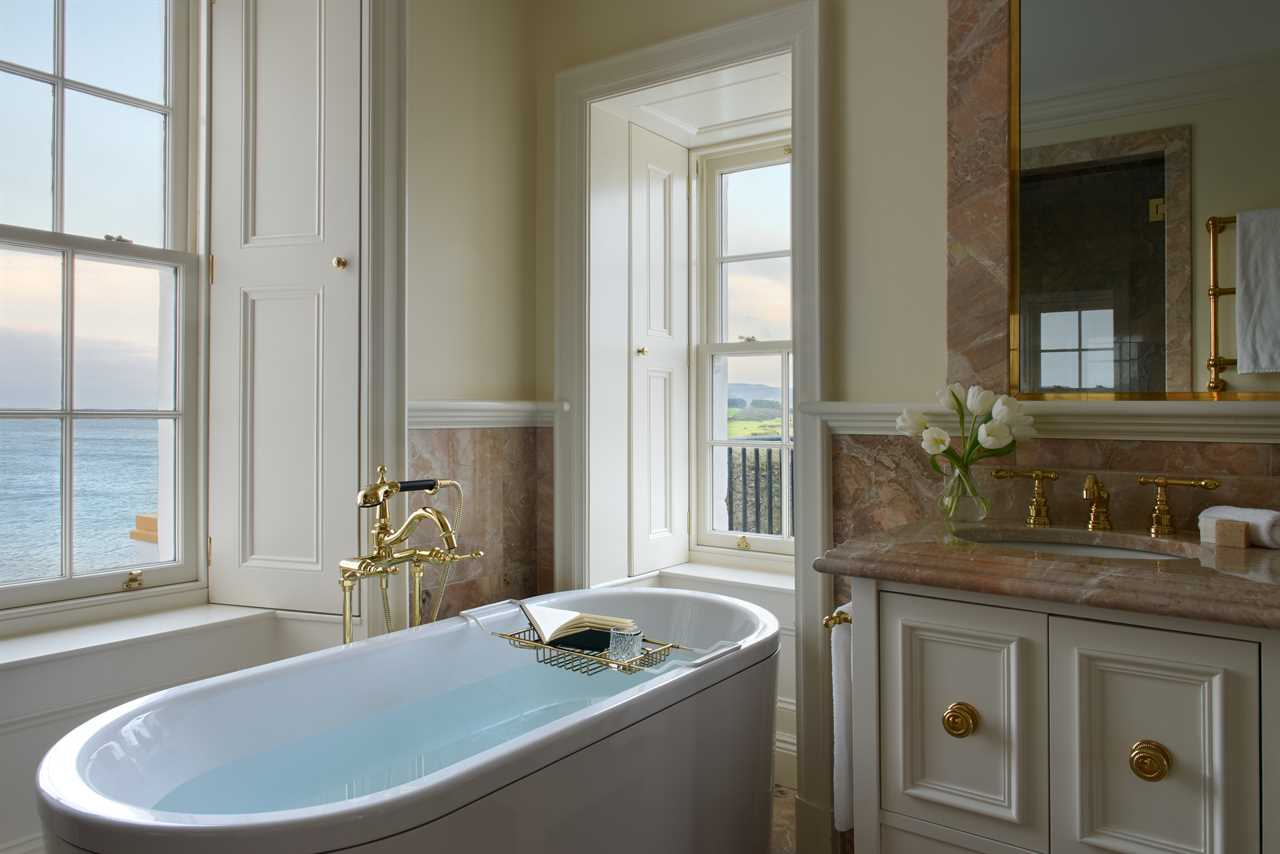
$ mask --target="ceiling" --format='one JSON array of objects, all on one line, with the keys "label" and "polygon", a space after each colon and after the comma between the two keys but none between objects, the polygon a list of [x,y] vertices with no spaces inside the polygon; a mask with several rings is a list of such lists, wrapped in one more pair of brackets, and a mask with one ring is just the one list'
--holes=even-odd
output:
[{"label": "ceiling", "polygon": [[1181,76],[1210,69],[1258,61],[1280,50],[1280,2],[1273,0],[1086,0],[1032,0],[1021,5],[1021,85],[1024,100],[1033,101],[1155,79]]},{"label": "ceiling", "polygon": [[791,59],[789,53],[754,61],[675,81],[597,102],[596,106],[670,139],[688,149],[789,129],[791,122]]}]

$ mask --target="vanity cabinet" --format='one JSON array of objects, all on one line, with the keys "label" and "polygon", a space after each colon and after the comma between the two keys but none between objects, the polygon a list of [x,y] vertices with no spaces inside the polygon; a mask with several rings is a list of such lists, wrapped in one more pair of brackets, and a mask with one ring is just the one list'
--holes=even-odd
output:
[{"label": "vanity cabinet", "polygon": [[[1253,854],[1260,852],[1260,645],[1251,641],[1145,627],[1036,610],[879,591],[875,633],[855,630],[855,696],[872,669],[878,674],[878,748],[866,756],[855,699],[855,787],[878,781],[879,819],[873,851],[1081,854],[1102,852]],[[875,662],[857,663],[867,652],[858,639],[878,645]],[[855,627],[862,614],[855,591]]]}]

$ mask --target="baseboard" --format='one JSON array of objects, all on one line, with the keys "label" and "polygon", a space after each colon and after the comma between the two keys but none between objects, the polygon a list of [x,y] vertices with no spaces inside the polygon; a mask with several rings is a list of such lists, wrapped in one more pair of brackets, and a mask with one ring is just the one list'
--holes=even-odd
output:
[{"label": "baseboard", "polygon": [[44,854],[45,850],[44,837],[43,833],[39,833],[14,839],[4,842],[0,842],[0,854]]},{"label": "baseboard", "polygon": [[774,784],[792,789],[796,789],[798,783],[796,737],[793,733],[776,732],[775,737],[774,766]]}]

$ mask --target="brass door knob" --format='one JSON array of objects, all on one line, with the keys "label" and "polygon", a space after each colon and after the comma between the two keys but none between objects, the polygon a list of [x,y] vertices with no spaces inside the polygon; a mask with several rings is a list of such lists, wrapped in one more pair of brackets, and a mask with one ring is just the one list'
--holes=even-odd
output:
[{"label": "brass door knob", "polygon": [[331,263],[334,268],[338,270],[343,270],[347,269],[349,263],[347,258],[340,256],[336,256],[332,259]]},{"label": "brass door knob", "polygon": [[980,722],[980,715],[974,706],[965,702],[955,702],[948,706],[942,717],[942,725],[947,734],[956,738],[966,738],[975,732]]},{"label": "brass door knob", "polygon": [[642,346],[636,349],[636,354],[642,356],[646,356],[649,354],[649,350],[646,346]]},{"label": "brass door knob", "polygon": [[1170,771],[1172,760],[1171,754],[1165,746],[1153,740],[1140,740],[1130,747],[1129,764],[1131,770],[1139,779],[1149,782],[1157,782],[1163,780]]}]

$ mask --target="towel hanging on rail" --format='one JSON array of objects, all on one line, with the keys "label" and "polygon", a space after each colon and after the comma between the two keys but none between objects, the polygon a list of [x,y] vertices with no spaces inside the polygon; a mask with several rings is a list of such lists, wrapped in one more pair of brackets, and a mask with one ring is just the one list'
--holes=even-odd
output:
[{"label": "towel hanging on rail", "polygon": [[1236,295],[1237,369],[1240,374],[1280,372],[1280,208],[1242,212],[1237,216],[1237,263],[1238,267]]}]

